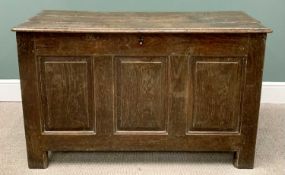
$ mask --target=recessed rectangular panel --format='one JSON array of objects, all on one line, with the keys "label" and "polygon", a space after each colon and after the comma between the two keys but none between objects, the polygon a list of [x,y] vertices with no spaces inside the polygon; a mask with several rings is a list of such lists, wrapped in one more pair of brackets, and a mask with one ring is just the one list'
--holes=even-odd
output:
[{"label": "recessed rectangular panel", "polygon": [[92,103],[93,99],[92,95],[91,70],[91,63],[89,58],[67,57],[41,57],[41,80],[43,97],[42,95],[44,118],[44,129],[47,131],[74,131],[91,130],[93,127]]},{"label": "recessed rectangular panel", "polygon": [[117,111],[115,125],[117,131],[166,131],[167,119],[167,91],[168,87],[166,82],[167,76],[167,57],[116,57],[116,85]]},{"label": "recessed rectangular panel", "polygon": [[190,99],[193,108],[189,111],[193,111],[189,115],[189,122],[188,126],[190,131],[238,131],[240,119],[243,81],[243,62],[244,58],[239,57],[235,58],[230,58],[226,57],[218,58],[194,57],[191,63],[191,77],[190,82],[192,91],[188,94],[192,94],[191,101]]}]

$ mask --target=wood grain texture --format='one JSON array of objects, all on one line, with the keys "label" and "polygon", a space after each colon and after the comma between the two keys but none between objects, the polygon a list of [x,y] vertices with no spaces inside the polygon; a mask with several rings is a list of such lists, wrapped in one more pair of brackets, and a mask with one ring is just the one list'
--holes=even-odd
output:
[{"label": "wood grain texture", "polygon": [[27,154],[28,164],[29,168],[47,168],[48,164],[48,152],[43,147],[42,138],[41,131],[42,133],[41,122],[41,117],[42,119],[40,104],[40,97],[38,79],[38,74],[36,73],[37,67],[35,56],[34,48],[33,35],[29,34],[21,33],[17,33],[18,60],[19,64],[19,69],[21,81],[21,90],[23,107],[23,111],[25,130],[26,145],[27,149]]},{"label": "wood grain texture", "polygon": [[40,13],[26,22],[12,29],[15,31],[36,32],[61,32],[84,33],[135,33],[139,32],[148,33],[260,33],[271,32],[271,29],[265,27],[258,21],[249,16],[243,12],[236,11],[220,12],[142,12],[90,12],[68,11],[55,11],[45,10]]},{"label": "wood grain texture", "polygon": [[193,105],[193,109],[189,115],[189,131],[224,131],[239,132],[240,112],[240,108],[242,100],[243,86],[245,85],[244,80],[245,57],[239,57],[234,58],[226,57],[193,57],[190,63],[191,71],[189,82],[193,84],[192,92],[190,92],[192,101],[191,108]]},{"label": "wood grain texture", "polygon": [[93,126],[94,116],[92,112],[93,106],[92,90],[93,91],[92,85],[91,62],[90,58],[70,57],[41,57],[41,71],[40,73],[42,85],[42,95],[44,115],[44,131],[57,131],[80,130],[92,130]]},{"label": "wood grain texture", "polygon": [[93,58],[94,82],[95,102],[96,124],[96,136],[105,136],[110,137],[114,132],[113,125],[114,127],[114,98],[115,100],[114,93],[114,61],[112,56],[94,56]]},{"label": "wood grain texture", "polygon": [[244,95],[244,100],[242,104],[242,110],[243,108],[242,115],[241,136],[243,141],[242,145],[236,153],[234,159],[234,165],[238,168],[253,168],[254,166],[255,148],[259,114],[261,91],[262,79],[264,60],[265,48],[266,34],[262,34],[258,35],[251,35],[249,39],[249,49],[248,56],[250,61],[247,67],[246,85]]},{"label": "wood grain texture", "polygon": [[185,133],[187,133],[187,121],[187,114],[189,106],[187,98],[188,94],[188,88],[189,84],[187,80],[188,80],[188,71],[189,65],[188,65],[190,57],[190,53],[186,52],[185,56],[179,55],[181,56],[170,56],[169,69],[169,126],[168,133],[170,137],[178,138],[179,137],[185,137]]},{"label": "wood grain texture", "polygon": [[[97,55],[101,56],[108,55],[110,56],[117,55],[138,56],[137,53],[142,53],[149,56],[155,56],[182,55],[189,54],[197,56],[246,56],[248,53],[248,34],[206,34],[208,35],[200,34],[83,34],[49,33],[34,33],[35,37],[35,49],[39,55],[45,56],[54,55],[61,56],[72,55],[72,56],[76,55],[80,56],[85,55]],[[142,46],[138,43],[142,35],[144,38],[144,43]]]},{"label": "wood grain texture", "polygon": [[[266,34],[267,30],[251,27],[259,24],[244,14],[237,12],[201,13],[103,13],[46,11],[24,25],[41,26],[40,33],[30,27],[30,32],[17,32],[17,37],[25,129],[29,168],[47,168],[47,151],[226,151],[235,152],[234,165],[238,168],[253,168],[263,66]],[[189,33],[181,29],[189,24],[176,24],[184,20],[191,20],[191,30],[196,31],[195,25],[202,26],[204,33]],[[89,33],[92,27],[108,25],[115,20],[120,22],[108,26],[111,32],[126,31],[118,33],[110,33],[104,28],[105,32],[101,33],[95,28],[97,32]],[[135,18],[129,18],[128,28],[123,29],[119,18],[133,16]],[[215,33],[218,29],[214,27],[219,20],[226,23],[218,30],[225,33]],[[166,25],[177,27],[174,33],[165,33]],[[138,30],[135,26],[140,26],[147,18],[151,21]],[[51,23],[55,16],[64,23]],[[60,27],[52,33],[47,32],[56,26]],[[241,24],[247,26],[245,30],[237,27]],[[89,20],[100,19],[100,24]],[[149,33],[149,27],[158,33]],[[115,31],[112,25],[118,25]],[[249,33],[242,33],[249,29]],[[168,25],[165,20],[171,21]],[[232,20],[232,26],[228,23]],[[157,25],[153,26],[155,20]]]},{"label": "wood grain texture", "polygon": [[116,131],[166,131],[167,127],[166,126],[168,121],[167,102],[167,92],[168,88],[167,81],[167,57],[115,57],[116,61],[116,86],[117,94],[116,96],[117,100]]}]

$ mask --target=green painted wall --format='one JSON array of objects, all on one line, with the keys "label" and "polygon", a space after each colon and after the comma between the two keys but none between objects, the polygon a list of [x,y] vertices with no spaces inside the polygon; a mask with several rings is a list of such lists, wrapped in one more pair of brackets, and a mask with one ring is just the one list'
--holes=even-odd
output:
[{"label": "green painted wall", "polygon": [[285,81],[285,14],[285,0],[82,0],[23,0],[0,0],[0,79],[16,79],[19,77],[18,72],[17,58],[15,36],[15,34],[9,30],[14,26],[20,23],[44,9],[71,10],[105,11],[207,11],[230,10],[241,10],[246,12],[252,16],[263,22],[264,25],[270,27],[274,30],[274,34],[269,34],[267,42],[265,67],[264,74],[264,81]]}]

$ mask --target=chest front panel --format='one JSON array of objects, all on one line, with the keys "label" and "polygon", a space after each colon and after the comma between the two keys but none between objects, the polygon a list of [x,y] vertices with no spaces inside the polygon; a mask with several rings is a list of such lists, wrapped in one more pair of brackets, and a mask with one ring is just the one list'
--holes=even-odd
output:
[{"label": "chest front panel", "polygon": [[[39,85],[42,96],[42,110],[43,132],[63,133],[76,131],[96,134],[121,135],[146,135],[188,135],[192,133],[238,133],[241,120],[241,105],[243,98],[244,81],[248,57],[248,35],[210,35],[138,34],[75,34],[71,35],[63,34],[38,34],[35,38],[36,60],[38,67]],[[179,120],[179,125],[175,124]]]}]

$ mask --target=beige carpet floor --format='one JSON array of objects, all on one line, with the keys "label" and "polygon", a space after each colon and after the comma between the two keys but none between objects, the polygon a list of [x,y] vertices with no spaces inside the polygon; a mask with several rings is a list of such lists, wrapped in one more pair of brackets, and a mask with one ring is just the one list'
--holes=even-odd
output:
[{"label": "beige carpet floor", "polygon": [[58,152],[53,154],[50,158],[50,163],[48,169],[40,170],[30,170],[27,166],[24,134],[21,103],[8,103],[0,102],[0,175],[72,175],[89,174],[112,175],[117,174],[136,175],[140,175],[144,174],[149,175],[175,175],[173,174],[182,175],[186,174],[193,175],[239,175],[285,175],[285,105],[262,104],[261,108],[257,141],[255,167],[253,170],[240,170],[233,167],[232,162],[232,154],[228,153],[172,153],[137,153],[133,152],[129,153],[114,152],[116,153],[98,152]]}]

